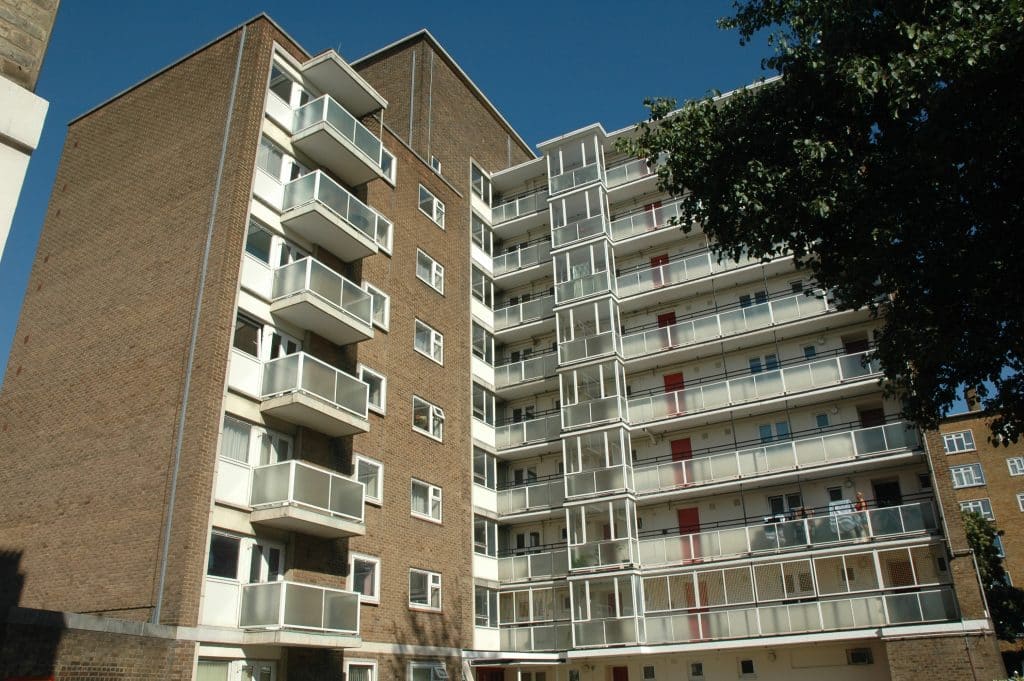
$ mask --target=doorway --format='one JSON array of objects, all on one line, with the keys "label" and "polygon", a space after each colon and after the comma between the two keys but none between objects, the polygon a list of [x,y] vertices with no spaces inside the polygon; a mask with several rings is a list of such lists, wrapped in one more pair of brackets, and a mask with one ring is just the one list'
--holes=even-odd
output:
[{"label": "doorway", "polygon": [[[692,457],[692,446],[691,439],[687,437],[670,441],[672,462],[684,462],[689,461]],[[685,486],[690,477],[687,473],[687,465],[682,463],[673,467],[674,482],[676,487]]]},{"label": "doorway", "polygon": [[900,505],[902,501],[901,489],[898,480],[886,480],[884,481],[872,481],[872,485],[877,506],[881,508]]},{"label": "doorway", "polygon": [[700,557],[700,544],[697,538],[687,536],[700,532],[700,516],[698,507],[677,508],[677,518],[680,538],[682,559],[684,563],[698,561]]}]

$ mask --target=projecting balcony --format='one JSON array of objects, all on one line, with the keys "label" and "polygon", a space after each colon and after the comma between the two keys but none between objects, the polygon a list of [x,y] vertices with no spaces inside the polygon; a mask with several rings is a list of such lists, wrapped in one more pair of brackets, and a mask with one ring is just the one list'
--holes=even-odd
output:
[{"label": "projecting balcony", "polygon": [[371,299],[368,293],[360,287],[311,257],[307,257],[274,270],[273,290],[270,311],[273,316],[284,320],[302,329],[310,330],[338,345],[360,342],[372,338]]},{"label": "projecting balcony", "polygon": [[245,639],[246,644],[280,645],[284,646],[342,648],[359,645],[359,607],[360,597],[357,593],[288,581],[242,585],[239,627],[247,632]]},{"label": "projecting balcony", "polygon": [[[498,563],[499,582],[508,583],[535,580],[549,580],[564,577],[568,574],[568,552],[563,543],[561,548],[542,550],[538,548],[517,550],[522,552],[526,555],[511,555],[498,557]],[[530,554],[525,551],[536,551]]]},{"label": "projecting balcony", "polygon": [[537,277],[534,269],[541,265],[549,264],[551,260],[551,247],[550,240],[546,238],[523,247],[514,249],[502,254],[494,256],[492,269],[495,280],[500,280],[503,287],[515,287],[518,283]]},{"label": "projecting balcony", "polygon": [[567,496],[572,497],[588,496],[598,494],[606,494],[629,491],[633,489],[633,472],[631,467],[627,465],[622,465],[565,474]]},{"label": "projecting balcony", "polygon": [[634,644],[642,642],[638,619],[632,616],[625,617],[614,617],[578,622],[574,622],[575,646],[580,648],[589,647],[605,647],[613,645]]},{"label": "projecting balcony", "polygon": [[552,229],[551,236],[552,248],[559,248],[603,234],[607,234],[606,220],[604,214],[598,214],[593,216],[577,220]]},{"label": "projecting balcony", "polygon": [[582,166],[562,172],[549,178],[549,189],[551,194],[555,194],[579,187],[597,181],[601,179],[601,171],[600,164],[596,163]]},{"label": "projecting balcony", "polygon": [[379,138],[361,123],[329,95],[324,95],[311,101],[294,112],[292,124],[292,142],[295,147],[321,166],[325,167],[350,186],[360,185],[373,179],[390,179],[383,166],[391,155],[386,153]]},{"label": "projecting balcony", "polygon": [[504,515],[531,513],[560,507],[565,499],[565,491],[563,479],[560,475],[555,479],[514,486],[498,490],[497,497],[497,509],[499,514]]},{"label": "projecting balcony", "polygon": [[558,442],[561,431],[561,415],[557,412],[543,414],[521,421],[498,425],[495,429],[495,436],[496,448],[500,451],[547,443]]},{"label": "projecting balcony", "polygon": [[553,380],[556,375],[557,355],[553,350],[542,354],[534,355],[522,360],[501,365],[494,367],[494,383],[496,392],[506,399],[511,399],[517,396],[527,394],[538,389],[549,379]]},{"label": "projecting balcony", "polygon": [[639,556],[636,538],[622,538],[594,541],[569,547],[570,570],[591,570],[632,565],[638,564]]},{"label": "projecting balcony", "polygon": [[622,355],[627,360],[721,339],[800,320],[814,318],[834,310],[823,291],[815,291],[811,296],[801,293],[758,304],[678,322],[673,325],[622,335]]},{"label": "projecting balcony", "polygon": [[629,421],[633,426],[668,419],[675,419],[696,413],[745,404],[838,386],[878,376],[880,372],[878,361],[870,358],[871,352],[862,352],[792,365],[784,368],[696,386],[676,391],[632,398],[628,403]]},{"label": "projecting balcony", "polygon": [[554,316],[554,296],[549,295],[538,298],[494,309],[494,328],[496,334],[506,330],[540,321]]},{"label": "projecting balcony", "polygon": [[609,230],[613,242],[619,242],[637,236],[661,230],[671,225],[672,220],[679,218],[681,214],[681,202],[678,202],[641,212],[633,213],[611,221]]},{"label": "projecting balcony", "polygon": [[386,243],[392,224],[373,209],[360,201],[340,185],[320,171],[315,171],[290,182],[284,188],[281,221],[286,230],[291,230],[311,242],[322,245],[341,260],[349,262],[377,253],[379,243]]},{"label": "projecting balcony", "polygon": [[891,424],[832,433],[790,441],[770,443],[747,449],[649,465],[636,465],[633,472],[637,494],[652,494],[671,490],[719,483],[731,480],[745,479],[848,462],[877,455],[912,450],[920,446],[918,430],[906,423],[899,422]]},{"label": "projecting balcony", "polygon": [[368,396],[368,384],[305,353],[296,353],[263,363],[261,412],[295,424],[307,427],[333,437],[369,431],[367,410]]},{"label": "projecting balcony", "polygon": [[641,538],[639,545],[640,563],[646,568],[674,566],[756,555],[763,555],[917,535],[933,532],[939,528],[931,501],[922,501],[900,505],[855,512],[852,503],[835,504],[821,515],[808,518],[717,529],[681,535]]},{"label": "projecting balcony", "polygon": [[738,262],[728,259],[719,262],[708,250],[697,254],[678,258],[656,267],[643,267],[631,272],[618,276],[616,280],[616,290],[620,299],[636,296],[686,282],[760,263],[760,259],[744,257]]},{"label": "projecting balcony", "polygon": [[596,335],[578,338],[558,344],[558,355],[560,364],[568,364],[604,356],[615,353],[618,348],[618,335],[614,330]]},{"label": "projecting balcony", "polygon": [[491,215],[493,227],[497,228],[505,223],[541,213],[546,215],[548,208],[548,193],[546,189],[541,189],[518,197],[512,200],[504,202],[493,207]]},{"label": "projecting balcony", "polygon": [[627,413],[627,407],[626,400],[616,395],[582,402],[562,407],[562,415],[563,425],[565,429],[577,428],[624,419]]},{"label": "projecting balcony", "polygon": [[646,159],[636,159],[631,161],[611,167],[607,168],[606,173],[606,185],[609,190],[635,181],[643,178],[656,176],[656,169],[649,164]]},{"label": "projecting balcony", "polygon": [[364,485],[327,470],[299,461],[294,460],[254,468],[250,504],[253,509],[249,520],[254,524],[326,538],[338,538],[365,534],[363,512]]},{"label": "projecting balcony", "polygon": [[872,596],[700,613],[647,616],[645,622],[647,644],[681,643],[858,629],[875,629],[886,626],[957,620],[956,599],[952,589],[944,588],[919,592],[877,595]]},{"label": "projecting balcony", "polygon": [[570,649],[573,645],[571,624],[567,623],[522,627],[502,627],[500,633],[502,650],[521,652],[536,652],[559,651]]},{"label": "projecting balcony", "polygon": [[605,270],[589,274],[581,275],[555,285],[555,304],[561,305],[604,293],[614,292],[612,285],[613,281],[609,271]]}]

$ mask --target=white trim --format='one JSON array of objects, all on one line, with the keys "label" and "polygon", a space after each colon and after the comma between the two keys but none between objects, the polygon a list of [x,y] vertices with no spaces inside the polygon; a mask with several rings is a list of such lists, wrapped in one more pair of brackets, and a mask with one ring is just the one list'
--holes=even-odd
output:
[{"label": "white trim", "polygon": [[[442,295],[444,295],[444,275],[445,269],[443,265],[421,248],[417,248],[416,275],[417,278]],[[428,279],[421,275],[420,270],[420,260],[421,256],[427,260]]]},{"label": "white trim", "polygon": [[359,453],[354,453],[355,462],[354,477],[358,482],[358,466],[359,462],[365,462],[378,468],[378,477],[377,488],[378,496],[371,497],[366,493],[367,487],[364,482],[364,498],[365,502],[377,506],[382,506],[384,487],[383,481],[384,475],[384,464],[377,460]]},{"label": "white trim", "polygon": [[[438,442],[443,442],[445,414],[442,408],[414,394],[413,397],[413,420],[412,427],[414,431],[422,434]],[[435,435],[432,431],[421,428],[416,425],[416,412],[417,401],[421,402],[429,408],[428,415],[428,427],[432,428],[439,420],[440,426],[440,435]]]},{"label": "white trim", "polygon": [[[416,478],[411,478],[410,489],[410,512],[411,516],[435,523],[439,524],[443,524],[443,489],[440,487]],[[427,501],[428,512],[426,514],[416,511],[412,504],[413,498],[413,491],[417,484],[426,487]],[[436,498],[438,513],[437,517],[431,516],[431,509]]]},{"label": "white trim", "polygon": [[[420,610],[432,612],[441,612],[443,608],[442,577],[440,573],[417,568],[409,568],[408,599],[408,607],[412,610]],[[412,602],[412,589],[411,580],[414,573],[426,575],[427,579],[427,603],[429,604],[434,589],[436,588],[438,605],[437,607]]]},{"label": "white trim", "polygon": [[373,377],[380,380],[380,405],[375,405],[369,400],[369,391],[367,404],[369,410],[382,415],[386,415],[387,387],[387,379],[385,375],[359,362],[357,368],[358,378],[365,383],[363,376],[364,372],[371,374]]},{"label": "white trim", "polygon": [[[367,281],[363,281],[362,288],[371,294],[371,319],[372,325],[377,327],[385,331],[389,331],[390,315],[390,296],[381,289]],[[384,301],[384,306],[383,319],[379,322],[373,310],[372,297],[375,294],[380,295]]]},{"label": "white trim", "polygon": [[344,677],[346,681],[350,681],[351,677],[349,671],[349,667],[353,665],[358,666],[372,667],[370,681],[377,681],[378,677],[378,672],[377,661],[372,659],[354,658],[349,659],[346,655],[344,662]]},{"label": "white trim", "polygon": [[[437,198],[437,196],[421,183],[419,186],[417,204],[419,211],[425,215],[439,227],[443,230],[445,229],[445,220],[446,208],[444,203]],[[431,202],[431,212],[429,213],[423,208],[424,198],[424,194],[428,195]]]},{"label": "white trim", "polygon": [[354,563],[357,559],[365,562],[374,564],[374,577],[373,581],[374,593],[371,595],[360,594],[360,604],[380,604],[381,578],[382,571],[381,564],[381,559],[377,556],[355,552],[350,552],[349,557],[349,573],[346,583],[346,588],[350,591],[355,592],[354,585]]},{"label": "white trim", "polygon": [[[414,318],[414,350],[439,365],[444,366],[444,336],[442,333],[418,318]],[[421,331],[421,326],[423,331],[429,332],[428,345],[428,349],[424,350],[417,345]],[[436,350],[439,356],[434,355]]]}]

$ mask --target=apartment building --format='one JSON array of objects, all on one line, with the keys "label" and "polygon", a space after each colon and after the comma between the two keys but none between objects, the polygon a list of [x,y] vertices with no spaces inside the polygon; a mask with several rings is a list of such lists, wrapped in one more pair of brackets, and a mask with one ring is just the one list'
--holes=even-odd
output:
[{"label": "apartment building", "polygon": [[1,540],[9,610],[0,664],[4,676],[102,674],[114,678],[400,681],[655,681],[659,679],[929,679],[939,658],[953,678],[992,679],[1003,673],[970,558],[943,524],[921,439],[882,393],[869,345],[876,322],[865,312],[843,312],[791,259],[718,261],[698,225],[684,233],[671,224],[679,205],[658,191],[652,167],[617,153],[615,141],[632,133],[588,126],[530,149],[440,45],[424,30],[349,64],[331,51],[313,57],[261,15],[72,122],[0,399]]}]

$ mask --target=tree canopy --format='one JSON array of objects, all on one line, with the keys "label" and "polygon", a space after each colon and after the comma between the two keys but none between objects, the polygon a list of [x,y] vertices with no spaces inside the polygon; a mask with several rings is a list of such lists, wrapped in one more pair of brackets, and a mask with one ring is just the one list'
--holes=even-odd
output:
[{"label": "tree canopy", "polygon": [[1013,641],[1024,632],[1024,591],[1008,584],[1002,558],[1002,551],[996,539],[998,533],[994,523],[973,512],[964,512],[962,515],[968,543],[974,552],[979,574],[997,636],[1002,640]]},{"label": "tree canopy", "polygon": [[652,161],[665,154],[659,173],[662,187],[683,199],[684,214],[692,215],[725,256],[736,258],[744,251],[767,259],[787,251],[834,295],[841,310],[867,306],[886,320],[875,341],[889,391],[902,399],[905,416],[924,427],[933,427],[964,386],[977,386],[1000,440],[1015,442],[1024,426],[1024,299],[1022,199],[1024,184],[1024,0],[752,0],[734,3],[735,15],[719,21],[720,27],[738,30],[742,43],[768,33],[773,50],[761,67],[780,76],[722,96],[712,95],[676,108],[674,100],[649,100],[650,116],[624,148]]}]

